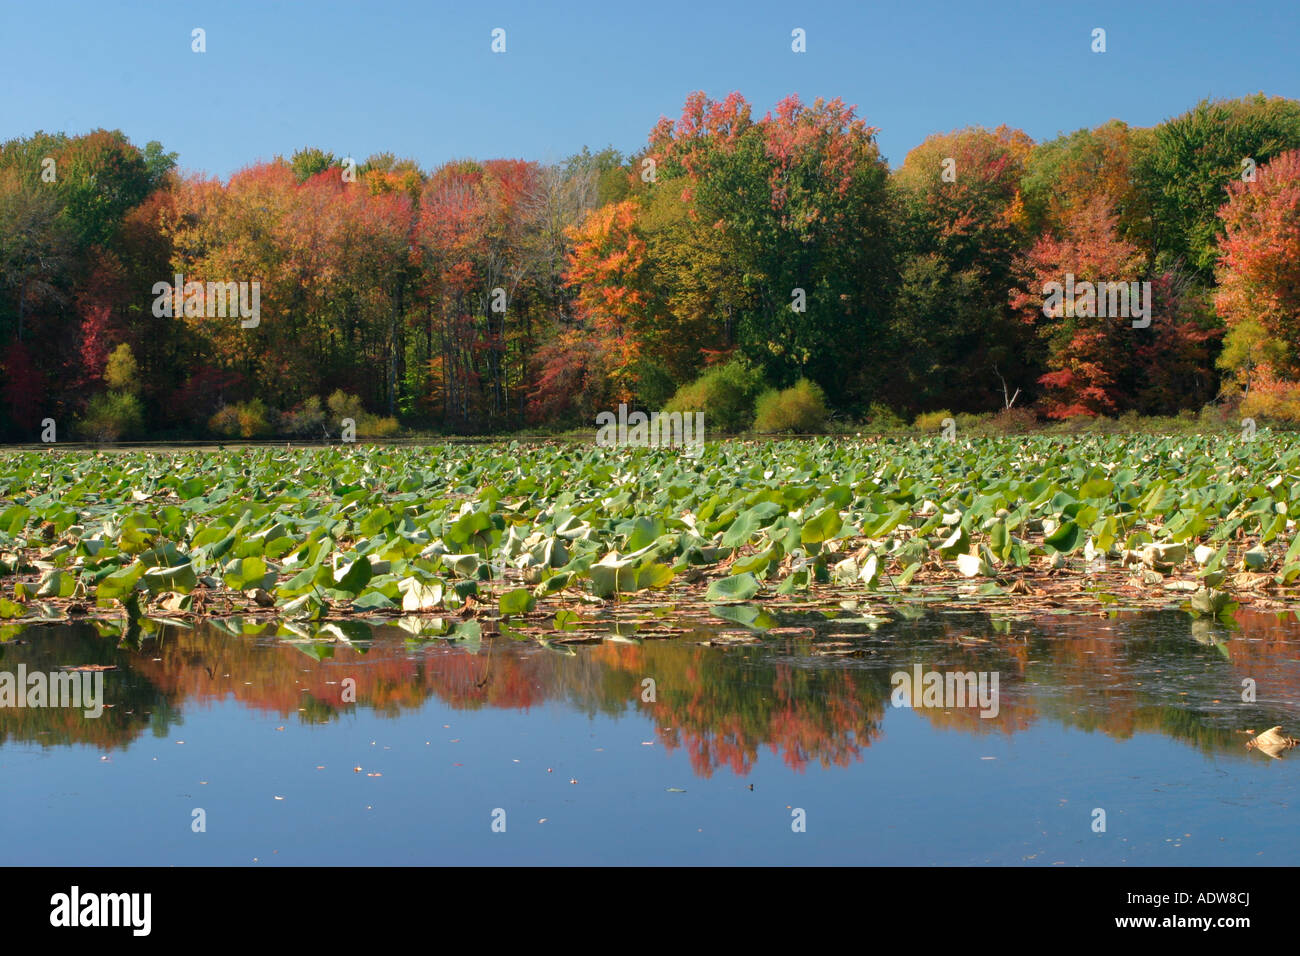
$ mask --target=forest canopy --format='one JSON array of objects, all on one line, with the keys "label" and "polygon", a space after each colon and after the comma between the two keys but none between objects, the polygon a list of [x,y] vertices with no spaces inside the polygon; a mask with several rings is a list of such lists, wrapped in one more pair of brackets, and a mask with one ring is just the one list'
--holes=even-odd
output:
[{"label": "forest canopy", "polygon": [[[676,119],[661,118],[637,153],[585,150],[555,165],[517,159],[459,160],[429,170],[385,152],[360,160],[313,147],[244,168],[224,180],[180,172],[175,154],[103,129],[79,136],[39,133],[0,144],[0,439],[32,442],[47,418],[79,438],[331,436],[350,418],[361,434],[386,435],[403,428],[449,433],[590,427],[597,413],[623,403],[649,410],[737,400],[736,427],[747,427],[761,393],[816,394],[821,415],[859,421],[881,407],[908,417],[942,409],[979,414],[1015,405],[1045,419],[1197,411],[1212,401],[1300,419],[1300,101],[1269,96],[1203,103],[1151,129],[1113,121],[1037,143],[1019,129],[971,127],[928,137],[891,170],[866,119],[838,99],[805,103],[791,96],[760,117],[738,93],[719,101],[695,93]],[[1086,308],[1050,309],[1045,290],[1068,279],[1072,288],[1144,290],[1147,323],[1106,312],[1102,293]],[[257,320],[207,308],[214,288],[235,290],[256,282]],[[155,309],[157,284],[177,282],[177,309]],[[201,305],[181,308],[192,282]]]}]

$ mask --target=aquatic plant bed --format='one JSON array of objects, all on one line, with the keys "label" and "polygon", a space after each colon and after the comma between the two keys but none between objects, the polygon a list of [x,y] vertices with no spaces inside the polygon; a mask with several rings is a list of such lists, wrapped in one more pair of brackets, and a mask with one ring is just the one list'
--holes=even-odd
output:
[{"label": "aquatic plant bed", "polygon": [[527,639],[572,638],[594,617],[643,616],[668,605],[762,629],[767,612],[819,608],[871,617],[955,608],[1072,613],[1161,606],[1214,616],[1240,606],[1286,608],[1300,590],[1300,539],[1289,508],[1300,500],[1300,439],[1259,433],[1256,437],[1044,436],[966,440],[825,439],[711,442],[693,456],[674,450],[539,442],[454,445],[101,452],[49,450],[0,453],[0,635],[7,639],[32,622],[82,618],[124,622],[209,619],[277,620],[313,634],[329,622],[400,619],[412,631],[475,639],[485,630]]}]

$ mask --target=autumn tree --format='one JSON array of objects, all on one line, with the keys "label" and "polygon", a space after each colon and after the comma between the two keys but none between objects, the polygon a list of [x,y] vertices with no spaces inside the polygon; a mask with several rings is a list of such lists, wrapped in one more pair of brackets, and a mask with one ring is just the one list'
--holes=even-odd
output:
[{"label": "autumn tree", "polygon": [[1259,169],[1254,182],[1234,182],[1227,187],[1228,199],[1218,212],[1225,232],[1219,241],[1218,283],[1214,306],[1228,328],[1221,364],[1249,384],[1252,371],[1262,366],[1293,380],[1300,377],[1300,150],[1291,150]]},{"label": "autumn tree", "polygon": [[[258,282],[260,305],[259,324],[245,328],[239,315],[214,316],[185,312],[175,318],[190,327],[200,345],[202,360],[239,376],[271,407],[286,410],[311,395],[325,394],[344,384],[355,390],[364,385],[370,405],[393,407],[400,362],[411,208],[404,193],[373,194],[360,183],[344,182],[336,169],[328,169],[300,183],[287,163],[277,162],[243,169],[226,183],[193,177],[180,184],[175,207],[163,226],[173,248],[173,268],[188,282]],[[373,375],[376,364],[385,374]]]},{"label": "autumn tree", "polygon": [[646,243],[636,227],[639,205],[634,201],[627,200],[594,210],[584,223],[570,232],[573,243],[566,280],[575,290],[575,301],[580,314],[590,319],[591,331],[600,351],[608,354],[611,370],[613,399],[626,402],[633,397],[635,383],[632,368],[641,353],[643,335],[641,321],[647,312],[651,297],[651,273],[646,254]]},{"label": "autumn tree", "polygon": [[98,376],[111,337],[121,338],[127,312],[136,294],[119,255],[123,225],[131,212],[168,181],[176,157],[154,142],[141,151],[117,131],[97,130],[79,137],[40,133],[0,145],[0,342],[38,344],[34,349],[16,349],[8,367],[20,371],[27,384],[43,383],[31,400],[57,420],[84,402],[83,384]]},{"label": "autumn tree", "polygon": [[[1107,200],[1100,199],[1067,212],[1062,236],[1044,235],[1016,262],[1020,285],[1012,291],[1011,304],[1044,345],[1046,372],[1040,377],[1045,411],[1052,418],[1114,414],[1125,410],[1169,414],[1188,404],[1206,401],[1214,395],[1215,382],[1210,372],[1210,352],[1217,334],[1209,323],[1204,300],[1168,272],[1150,278],[1148,260],[1138,245],[1120,238],[1117,219]],[[1111,296],[1101,283],[1123,283],[1123,298]],[[1127,315],[1115,307],[1122,301],[1128,302]]]},{"label": "autumn tree", "polygon": [[1154,135],[1151,130],[1135,129],[1118,120],[1112,120],[1093,129],[1081,129],[1035,146],[1026,157],[1021,184],[1025,227],[1030,235],[1036,236],[1048,231],[1059,232],[1070,214],[1084,206],[1101,201],[1107,202],[1115,216],[1120,235],[1145,247],[1149,245],[1150,213],[1147,195],[1141,190],[1136,178],[1135,163]]},{"label": "autumn tree", "polygon": [[[715,274],[719,256],[727,261],[732,275],[711,297],[721,311],[714,320],[733,323],[736,345],[764,370],[771,383],[784,386],[803,376],[817,381],[837,401],[869,393],[874,386],[862,360],[884,325],[889,267],[887,168],[875,142],[875,131],[839,100],[818,100],[809,106],[790,96],[756,123],[746,102],[736,93],[719,103],[694,93],[676,123],[663,119],[651,135],[649,158],[655,160],[656,179],[649,190],[676,189],[699,228],[684,235],[698,249],[701,268]],[[714,277],[707,274],[695,278],[697,286],[708,287]]]},{"label": "autumn tree", "polygon": [[932,137],[910,152],[893,179],[900,226],[898,275],[888,335],[896,405],[913,408],[963,407],[981,411],[1004,405],[1003,382],[1011,382],[1011,391],[1028,385],[1036,369],[1022,326],[1015,321],[1004,295],[1012,276],[1013,261],[1026,244],[1020,184],[1033,143],[1022,131],[1001,127],[992,132],[978,127]]},{"label": "autumn tree", "polygon": [[537,259],[528,253],[538,245],[529,238],[537,230],[537,181],[540,171],[537,164],[505,160],[485,163],[461,162],[444,165],[430,176],[423,190],[415,233],[423,256],[430,334],[437,325],[438,349],[431,360],[442,395],[444,414],[459,428],[500,421],[522,409],[529,379],[528,362],[534,342],[531,282],[536,276]]},{"label": "autumn tree", "polygon": [[1154,249],[1161,267],[1182,260],[1207,284],[1211,281],[1217,251],[1216,238],[1222,225],[1216,213],[1228,197],[1227,188],[1285,151],[1300,148],[1300,102],[1279,97],[1268,98],[1262,94],[1237,100],[1203,101],[1191,110],[1156,127],[1149,147],[1141,152],[1135,174],[1151,208]]}]

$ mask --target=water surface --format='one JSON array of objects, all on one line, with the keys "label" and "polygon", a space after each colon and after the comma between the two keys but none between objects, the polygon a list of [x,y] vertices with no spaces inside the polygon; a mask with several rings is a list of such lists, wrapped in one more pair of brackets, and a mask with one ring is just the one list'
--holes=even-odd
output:
[{"label": "water surface", "polygon": [[[594,629],[618,639],[550,648],[487,633],[475,643],[420,639],[394,625],[315,629],[156,625],[128,630],[91,624],[33,627],[0,646],[0,671],[106,665],[104,716],[94,720],[71,708],[0,708],[0,797],[7,815],[4,863],[89,865],[590,864],[1243,864],[1294,865],[1299,857],[1294,818],[1300,749],[1274,758],[1245,748],[1246,732],[1274,726],[1300,736],[1300,625],[1294,615],[1241,611],[1228,626],[1171,612],[1017,619],[970,612],[883,620],[848,612],[759,619],[760,630],[686,622],[668,639],[638,639],[661,629],[626,622]],[[997,716],[981,717],[979,707],[895,707],[891,674],[924,670],[998,675]],[[1255,701],[1242,701],[1244,680],[1254,681]]]}]

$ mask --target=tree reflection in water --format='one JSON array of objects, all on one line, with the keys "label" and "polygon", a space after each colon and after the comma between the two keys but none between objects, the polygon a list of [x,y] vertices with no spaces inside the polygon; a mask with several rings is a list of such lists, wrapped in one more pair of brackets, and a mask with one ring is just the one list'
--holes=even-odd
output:
[{"label": "tree reflection in water", "polygon": [[[1244,730],[1282,725],[1287,732],[1300,731],[1300,626],[1294,614],[1242,610],[1226,625],[1172,612],[1119,612],[1106,617],[1062,616],[1015,620],[975,612],[892,622],[848,637],[837,626],[835,640],[861,652],[850,656],[819,656],[830,628],[805,629],[806,637],[768,637],[760,643],[725,648],[701,646],[698,632],[676,639],[580,646],[571,654],[497,637],[472,650],[439,641],[415,641],[397,626],[378,626],[360,643],[285,643],[270,624],[259,634],[236,637],[208,623],[191,628],[148,623],[128,638],[103,623],[34,627],[0,647],[0,669],[54,670],[69,665],[112,665],[104,683],[108,710],[92,721],[73,708],[0,708],[0,743],[18,741],[50,746],[86,744],[106,751],[126,746],[147,731],[165,737],[189,709],[229,699],[279,720],[295,715],[304,722],[327,723],[355,706],[392,718],[418,709],[432,697],[456,709],[504,708],[523,711],[553,700],[589,714],[637,714],[652,722],[663,746],[686,749],[695,772],[706,777],[723,768],[745,776],[765,748],[792,768],[844,766],[859,759],[887,727],[892,673],[919,663],[928,670],[998,672],[1000,699],[997,716],[983,719],[977,707],[915,710],[932,725],[962,732],[1012,734],[1044,719],[1117,738],[1156,732],[1210,751],[1247,755]],[[1257,701],[1242,702],[1243,679],[1255,681]],[[641,699],[645,677],[654,678],[655,700]],[[344,692],[355,680],[355,704]]]}]

